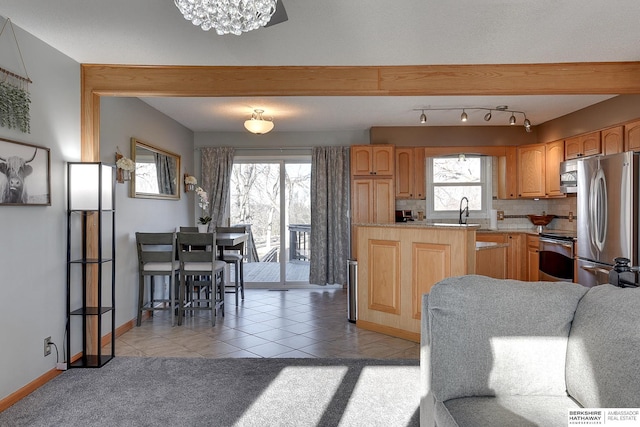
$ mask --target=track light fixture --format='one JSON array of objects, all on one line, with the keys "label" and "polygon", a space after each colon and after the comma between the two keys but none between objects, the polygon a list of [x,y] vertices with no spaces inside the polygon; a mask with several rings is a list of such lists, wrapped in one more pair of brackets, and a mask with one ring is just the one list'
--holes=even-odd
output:
[{"label": "track light fixture", "polygon": [[466,122],[470,119],[466,110],[474,111],[486,111],[483,117],[484,121],[488,122],[492,120],[492,114],[494,111],[498,113],[510,113],[510,116],[508,120],[509,125],[513,125],[517,124],[516,114],[522,114],[524,117],[524,127],[527,132],[532,132],[531,122],[523,111],[511,110],[505,105],[500,105],[493,108],[479,107],[458,107],[436,108],[422,108],[412,110],[421,112],[419,119],[421,124],[425,124],[427,122],[427,118],[425,111],[457,111],[462,110],[460,118],[461,122]]}]

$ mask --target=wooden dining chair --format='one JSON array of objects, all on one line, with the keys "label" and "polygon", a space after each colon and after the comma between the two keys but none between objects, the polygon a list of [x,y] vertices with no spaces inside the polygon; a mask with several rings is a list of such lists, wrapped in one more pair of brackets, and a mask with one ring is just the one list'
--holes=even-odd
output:
[{"label": "wooden dining chair", "polygon": [[[136,239],[139,267],[139,286],[138,297],[137,326],[141,325],[143,311],[150,311],[152,316],[155,310],[171,310],[171,323],[175,325],[175,316],[177,285],[176,277],[179,273],[179,262],[175,259],[176,247],[175,233],[150,233],[136,232]],[[157,298],[154,280],[155,276],[169,276],[169,293],[167,297]],[[146,287],[145,280],[146,276],[150,277],[149,294],[148,302],[145,302],[145,291]]]},{"label": "wooden dining chair", "polygon": [[217,312],[221,310],[221,315],[224,316],[224,262],[216,259],[215,233],[179,232],[177,236],[177,240],[180,268],[180,290],[178,316],[178,324],[182,324],[182,319],[186,310],[211,310],[212,326],[215,326]]},{"label": "wooden dining chair", "polygon": [[[235,270],[235,275],[234,286],[236,307],[239,305],[239,297],[238,292],[240,292],[240,298],[244,301],[244,277],[243,273],[244,257],[245,259],[244,252],[245,242],[242,242],[234,246],[225,246],[222,259],[225,263],[234,264]],[[216,227],[216,233],[247,233],[245,227]]]}]

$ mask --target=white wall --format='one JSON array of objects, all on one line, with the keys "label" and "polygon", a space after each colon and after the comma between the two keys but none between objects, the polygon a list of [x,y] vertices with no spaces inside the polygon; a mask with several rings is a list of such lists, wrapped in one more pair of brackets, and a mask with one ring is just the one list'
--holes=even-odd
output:
[{"label": "white wall", "polygon": [[[51,171],[51,206],[0,206],[0,232],[2,243],[0,254],[0,287],[2,306],[0,313],[0,340],[2,347],[0,354],[0,400],[55,367],[55,353],[45,358],[43,354],[43,338],[50,336],[57,345],[62,358],[66,302],[66,229],[65,162],[80,160],[80,65],[14,25],[16,34],[28,73],[33,82],[29,87],[31,98],[31,134],[0,127],[1,138],[43,146],[50,149]],[[11,32],[6,32],[0,40],[0,66],[20,74],[24,73]]]},{"label": "white wall", "polygon": [[[137,251],[135,245],[135,231],[158,232],[174,231],[179,226],[195,225],[194,218],[194,193],[185,193],[181,177],[180,182],[180,200],[168,200],[138,199],[129,197],[129,182],[116,185],[116,326],[120,325],[136,317],[138,281]],[[181,155],[181,166],[180,177],[186,172],[193,173],[193,132],[136,98],[102,97],[101,102],[100,122],[101,156],[102,162],[114,164],[117,146],[124,156],[131,158],[131,137],[177,154]]]}]

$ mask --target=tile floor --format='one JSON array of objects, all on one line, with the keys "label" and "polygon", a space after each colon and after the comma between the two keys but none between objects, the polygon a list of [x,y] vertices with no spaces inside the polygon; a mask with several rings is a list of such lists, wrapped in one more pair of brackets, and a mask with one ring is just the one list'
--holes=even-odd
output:
[{"label": "tile floor", "polygon": [[125,356],[202,357],[209,358],[255,357],[274,358],[310,358],[341,357],[346,358],[419,359],[419,344],[410,341],[360,329],[346,319],[346,291],[339,289],[320,289],[291,289],[286,291],[259,289],[245,289],[245,300],[236,308],[234,294],[226,294],[225,318],[218,316],[216,326],[210,326],[210,313],[201,311],[186,317],[182,325],[172,327],[168,311],[155,312],[154,316],[144,321],[140,327],[135,327],[116,339],[116,355]]}]

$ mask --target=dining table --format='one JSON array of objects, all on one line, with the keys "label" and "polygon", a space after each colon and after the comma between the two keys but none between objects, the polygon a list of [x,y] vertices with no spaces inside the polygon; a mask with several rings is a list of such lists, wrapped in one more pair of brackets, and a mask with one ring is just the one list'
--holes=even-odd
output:
[{"label": "dining table", "polygon": [[228,232],[220,232],[216,234],[216,244],[219,249],[220,259],[222,259],[224,253],[225,247],[231,247],[248,240],[249,235],[248,233]]}]

